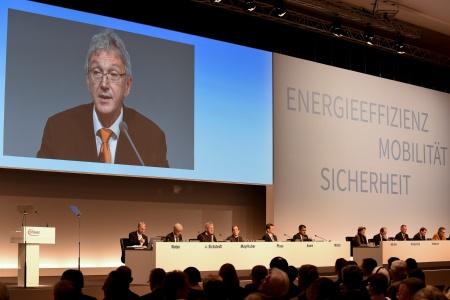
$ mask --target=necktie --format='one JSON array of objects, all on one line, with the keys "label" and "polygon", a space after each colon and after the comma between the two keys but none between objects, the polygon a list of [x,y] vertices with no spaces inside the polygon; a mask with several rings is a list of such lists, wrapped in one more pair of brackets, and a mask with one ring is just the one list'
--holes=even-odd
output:
[{"label": "necktie", "polygon": [[97,132],[102,141],[98,157],[98,161],[101,162],[107,163],[111,163],[111,153],[110,148],[108,142],[112,134],[112,132],[110,129],[102,128]]}]

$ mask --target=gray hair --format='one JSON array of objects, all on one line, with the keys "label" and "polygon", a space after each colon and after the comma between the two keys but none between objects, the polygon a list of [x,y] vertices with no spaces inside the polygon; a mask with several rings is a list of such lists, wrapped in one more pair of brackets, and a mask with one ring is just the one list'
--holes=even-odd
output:
[{"label": "gray hair", "polygon": [[125,70],[127,78],[132,77],[130,57],[121,38],[111,29],[105,29],[105,30],[97,34],[92,37],[89,50],[87,56],[86,60],[85,67],[86,72],[88,72],[89,64],[89,60],[93,54],[95,54],[103,50],[107,52],[112,53],[119,55],[121,59],[125,65],[126,70]]},{"label": "gray hair", "polygon": [[213,226],[213,223],[211,222],[206,222],[205,225],[205,229],[211,226]]},{"label": "gray hair", "polygon": [[183,230],[183,226],[179,223],[175,223],[177,224],[174,224],[174,230],[178,230],[179,231]]}]

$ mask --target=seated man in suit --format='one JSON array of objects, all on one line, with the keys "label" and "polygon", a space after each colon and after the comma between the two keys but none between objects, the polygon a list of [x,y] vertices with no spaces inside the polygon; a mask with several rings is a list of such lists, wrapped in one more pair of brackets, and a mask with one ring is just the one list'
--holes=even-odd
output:
[{"label": "seated man in suit", "polygon": [[293,236],[293,239],[294,241],[299,240],[303,242],[304,241],[309,241],[309,239],[307,235],[306,234],[306,226],[302,224],[301,226],[300,224],[298,228],[299,232]]},{"label": "seated man in suit", "polygon": [[176,223],[173,228],[173,232],[172,232],[168,234],[167,235],[165,239],[166,242],[182,242],[182,236],[181,234],[183,230],[183,226],[179,223]]},{"label": "seated man in suit", "polygon": [[426,236],[427,230],[426,228],[422,227],[418,233],[413,236],[413,240],[426,240]]},{"label": "seated man in suit", "polygon": [[277,241],[277,238],[275,234],[274,235],[275,230],[274,225],[275,224],[269,223],[267,224],[266,225],[266,234],[261,238],[266,242],[273,242]]},{"label": "seated man in suit", "polygon": [[379,246],[381,241],[386,241],[388,240],[387,235],[387,229],[386,227],[382,227],[380,230],[380,233],[373,236],[373,241],[376,246]]},{"label": "seated man in suit", "polygon": [[205,223],[205,231],[201,233],[197,236],[197,239],[201,241],[199,242],[217,242],[217,240],[213,233],[214,233],[214,226],[212,222],[209,222]]},{"label": "seated man in suit", "polygon": [[232,235],[231,235],[225,239],[228,240],[231,242],[243,242],[243,240],[242,236],[239,236],[240,231],[238,225],[233,225],[232,228]]},{"label": "seated man in suit", "polygon": [[146,230],[146,226],[144,222],[139,222],[138,224],[137,231],[130,232],[129,235],[129,244],[132,245],[138,245],[148,247],[148,238],[144,233]]},{"label": "seated man in suit", "polygon": [[396,235],[394,239],[397,241],[404,241],[409,240],[409,237],[407,233],[407,227],[406,225],[402,225],[400,228],[400,232]]}]

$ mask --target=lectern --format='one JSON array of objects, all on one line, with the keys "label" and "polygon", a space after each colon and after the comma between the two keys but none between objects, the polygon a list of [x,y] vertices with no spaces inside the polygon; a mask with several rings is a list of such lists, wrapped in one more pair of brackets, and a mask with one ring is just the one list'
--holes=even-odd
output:
[{"label": "lectern", "polygon": [[18,243],[18,286],[39,286],[39,244],[55,244],[55,228],[49,227],[43,227],[23,226],[20,231],[12,231],[10,237],[10,243]]}]

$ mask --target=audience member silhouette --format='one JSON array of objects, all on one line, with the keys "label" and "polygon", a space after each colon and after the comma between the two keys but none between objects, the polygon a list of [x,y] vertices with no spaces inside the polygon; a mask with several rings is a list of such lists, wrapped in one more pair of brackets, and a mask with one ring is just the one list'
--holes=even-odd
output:
[{"label": "audience member silhouette", "polygon": [[401,260],[396,260],[392,262],[390,270],[391,282],[391,283],[387,290],[388,294],[387,296],[392,299],[396,299],[396,295],[398,291],[401,281],[407,278],[407,265],[405,261]]},{"label": "audience member silhouette", "polygon": [[416,278],[421,279],[426,285],[425,274],[423,271],[423,270],[416,268],[418,269],[411,270],[408,275],[408,278]]},{"label": "audience member silhouette", "polygon": [[371,258],[364,258],[361,263],[361,268],[363,272],[363,285],[367,286],[367,277],[372,274],[373,270],[377,267],[377,262],[375,259]]},{"label": "audience member silhouette", "polygon": [[164,299],[168,300],[187,299],[189,294],[189,285],[187,275],[181,271],[175,270],[170,272],[166,273],[163,283],[163,287]]},{"label": "audience member silhouette", "polygon": [[413,270],[418,268],[418,265],[415,259],[411,258],[406,259],[405,261],[407,265],[407,272],[409,275],[409,272]]},{"label": "audience member silhouette", "polygon": [[199,300],[204,298],[204,295],[202,287],[198,283],[201,282],[201,277],[200,272],[197,268],[193,267],[187,267],[183,272],[187,275],[190,288],[190,290],[188,298],[190,300]]},{"label": "audience member silhouette", "polygon": [[224,285],[222,278],[219,275],[211,274],[206,276],[203,279],[203,283],[204,299],[207,300],[226,300]]},{"label": "audience member silhouette", "polygon": [[359,300],[370,299],[367,289],[363,284],[363,273],[362,269],[357,265],[349,264],[342,269],[342,278],[343,282],[341,287],[342,299],[349,300]]},{"label": "audience member silhouette", "polygon": [[414,294],[413,300],[447,300],[447,298],[442,291],[435,287],[430,285],[428,285],[424,288],[423,288]]},{"label": "audience member silhouette", "polygon": [[310,264],[306,264],[301,266],[298,270],[298,285],[300,290],[300,294],[298,295],[298,299],[306,299],[306,291],[308,287],[312,284],[312,282],[319,278],[318,268],[315,266]]},{"label": "audience member silhouette", "polygon": [[261,265],[257,265],[252,268],[251,275],[250,273],[252,282],[248,284],[245,285],[244,290],[245,294],[248,295],[259,291],[259,288],[262,282],[268,274],[267,268],[265,266]]},{"label": "audience member silhouette", "polygon": [[244,288],[240,286],[240,282],[236,271],[234,266],[229,263],[225,263],[227,264],[223,264],[219,270],[219,276],[222,277],[223,282],[226,296],[228,300],[243,300],[245,296],[244,292]]},{"label": "audience member silhouette", "polygon": [[370,296],[371,300],[386,300],[387,288],[389,285],[387,277],[383,274],[381,273],[374,273],[368,276],[368,292]]},{"label": "audience member silhouette", "polygon": [[130,290],[129,287],[131,283],[133,280],[132,274],[132,270],[129,267],[125,266],[121,266],[116,269],[123,277],[124,283],[124,285],[126,281],[125,296],[128,299],[140,299],[140,296]]},{"label": "audience member silhouette", "polygon": [[2,282],[0,282],[0,300],[9,300],[10,298],[10,293],[9,289],[6,284],[5,284]]},{"label": "audience member silhouette", "polygon": [[53,292],[53,299],[56,300],[78,300],[80,296],[73,282],[69,280],[60,280],[54,285]]},{"label": "audience member silhouette", "polygon": [[150,272],[149,279],[149,284],[151,292],[142,296],[141,295],[141,299],[152,300],[158,300],[163,299],[164,295],[163,290],[163,282],[166,275],[166,273],[164,269],[160,268],[155,268]]},{"label": "audience member silhouette", "polygon": [[385,268],[383,266],[379,266],[375,268],[372,273],[374,274],[378,274],[377,273],[385,275],[386,279],[387,277],[388,282],[388,286],[389,286],[391,282],[390,275],[389,271]]},{"label": "audience member silhouette", "polygon": [[295,297],[299,295],[301,291],[298,285],[295,284],[295,280],[297,279],[298,275],[298,269],[292,265],[288,267],[288,273],[287,273],[290,283],[288,292],[287,297],[288,295],[289,299]]},{"label": "audience member silhouette", "polygon": [[421,289],[425,287],[425,283],[421,280],[417,278],[407,278],[403,280],[402,280],[400,285],[396,296],[398,300],[412,300],[415,293]]},{"label": "audience member silhouette", "polygon": [[277,268],[272,268],[267,276],[263,281],[260,287],[260,292],[262,293],[270,299],[288,299],[286,297],[289,287],[289,278],[285,272]]},{"label": "audience member silhouette", "polygon": [[246,296],[247,297],[243,300],[269,300],[269,298],[263,294],[259,292],[255,292],[253,293],[252,293]]},{"label": "audience member silhouette", "polygon": [[72,281],[73,284],[79,295],[79,299],[84,300],[96,300],[97,298],[87,295],[82,294],[82,290],[84,286],[84,278],[83,273],[79,270],[73,269],[69,269],[65,271],[62,273],[60,280],[67,280]]},{"label": "audience member silhouette", "polygon": [[337,258],[335,262],[335,273],[337,276],[337,280],[335,281],[335,285],[339,287],[342,283],[342,271],[341,273],[342,268],[346,265],[347,261],[346,259],[342,258]]},{"label": "audience member silhouette", "polygon": [[326,277],[315,279],[312,283],[306,290],[306,298],[309,300],[341,300],[341,295],[339,287],[331,279]]}]

